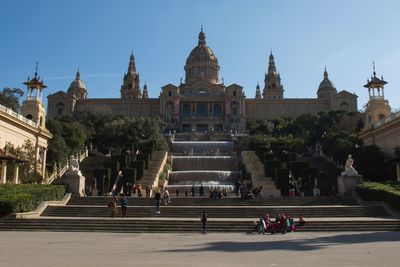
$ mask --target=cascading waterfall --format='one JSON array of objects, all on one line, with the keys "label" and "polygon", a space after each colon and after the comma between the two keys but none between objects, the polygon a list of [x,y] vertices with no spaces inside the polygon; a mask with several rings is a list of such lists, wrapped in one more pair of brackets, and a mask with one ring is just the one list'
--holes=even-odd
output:
[{"label": "cascading waterfall", "polygon": [[233,142],[227,141],[176,141],[172,143],[172,170],[169,175],[168,187],[172,188],[179,187],[185,187],[198,186],[202,185],[209,188],[217,187],[229,189],[232,189],[235,181],[241,177],[241,173],[238,169],[238,162],[237,157],[233,151]]},{"label": "cascading waterfall", "polygon": [[172,153],[175,155],[183,155],[187,156],[192,155],[190,156],[199,155],[206,155],[210,156],[219,154],[220,155],[228,155],[232,154],[233,148],[233,142],[227,141],[173,141],[172,144]]}]

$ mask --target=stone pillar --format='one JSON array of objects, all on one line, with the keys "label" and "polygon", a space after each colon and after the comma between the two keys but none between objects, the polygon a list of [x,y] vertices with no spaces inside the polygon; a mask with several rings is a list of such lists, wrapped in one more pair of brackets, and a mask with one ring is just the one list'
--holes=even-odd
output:
[{"label": "stone pillar", "polygon": [[47,150],[46,148],[43,148],[42,168],[42,177],[45,178],[46,161]]},{"label": "stone pillar", "polygon": [[400,161],[396,162],[397,177],[397,181],[400,181]]},{"label": "stone pillar", "polygon": [[347,175],[343,173],[338,178],[338,194],[343,197],[351,197],[352,193],[354,192],[357,185],[363,181],[363,177],[360,175]]},{"label": "stone pillar", "polygon": [[1,168],[0,183],[1,184],[5,184],[6,182],[7,165],[7,161],[6,160],[2,160]]},{"label": "stone pillar", "polygon": [[19,166],[16,162],[14,165],[13,181],[14,184],[18,184],[19,182]]}]

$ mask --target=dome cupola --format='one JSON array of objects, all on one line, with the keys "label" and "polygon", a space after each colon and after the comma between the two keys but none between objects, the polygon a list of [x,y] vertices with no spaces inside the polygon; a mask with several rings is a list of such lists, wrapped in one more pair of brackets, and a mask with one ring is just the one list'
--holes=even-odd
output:
[{"label": "dome cupola", "polygon": [[317,92],[318,98],[323,98],[328,96],[333,95],[337,93],[335,86],[332,81],[328,78],[328,74],[326,69],[325,67],[324,73],[324,77],[320,84]]},{"label": "dome cupola", "polygon": [[80,77],[81,77],[79,67],[76,74],[76,77],[74,81],[72,81],[68,89],[68,93],[74,95],[75,95],[76,98],[81,99],[85,99],[87,96],[87,91],[86,86]]},{"label": "dome cupola", "polygon": [[218,60],[212,50],[206,44],[206,37],[202,27],[198,37],[198,45],[191,52],[188,58],[187,58],[185,67],[184,67],[186,75],[185,76],[185,80],[186,84],[190,84],[195,82],[199,80],[205,80],[211,83],[217,84],[219,81],[219,72],[220,68],[218,64]]}]

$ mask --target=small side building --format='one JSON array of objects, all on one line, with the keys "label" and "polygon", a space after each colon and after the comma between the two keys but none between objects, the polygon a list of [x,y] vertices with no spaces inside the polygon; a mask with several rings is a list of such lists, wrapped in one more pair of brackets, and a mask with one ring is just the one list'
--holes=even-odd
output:
[{"label": "small side building", "polygon": [[[21,107],[21,112],[17,113],[10,109],[0,105],[0,148],[4,148],[8,142],[14,145],[15,147],[22,146],[26,140],[30,140],[34,144],[35,150],[36,171],[44,177],[45,175],[46,157],[48,142],[53,137],[46,127],[45,123],[46,119],[46,111],[42,102],[42,93],[46,86],[37,73],[37,67],[33,79],[28,78],[24,83],[27,87],[27,97]],[[0,183],[7,183],[6,177],[7,165],[11,161],[6,159],[12,157],[4,151],[3,150],[4,157],[1,162],[2,172],[2,178]],[[14,177],[12,181],[8,182],[18,182],[18,179]],[[15,157],[13,161],[18,161]]]}]

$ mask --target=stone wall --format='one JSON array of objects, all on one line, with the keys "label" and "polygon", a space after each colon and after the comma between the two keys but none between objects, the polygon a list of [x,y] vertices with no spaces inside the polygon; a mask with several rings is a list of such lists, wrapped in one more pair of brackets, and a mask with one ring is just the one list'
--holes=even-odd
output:
[{"label": "stone wall", "polygon": [[326,100],[314,99],[287,99],[277,100],[255,99],[245,99],[246,111],[246,120],[269,120],[274,119],[285,116],[288,117],[296,117],[302,114],[309,113],[316,113],[320,111],[329,109],[328,104]]}]

